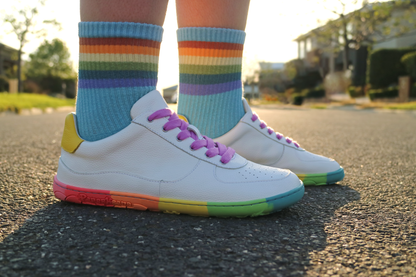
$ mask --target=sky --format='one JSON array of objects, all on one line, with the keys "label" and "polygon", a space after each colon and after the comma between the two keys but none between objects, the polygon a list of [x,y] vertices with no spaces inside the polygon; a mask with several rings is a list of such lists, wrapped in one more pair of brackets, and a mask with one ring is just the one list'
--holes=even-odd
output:
[{"label": "sky", "polygon": [[[297,57],[297,43],[292,40],[318,26],[334,16],[329,10],[333,8],[340,8],[338,0],[294,0],[290,1],[276,0],[251,0],[247,22],[243,59],[243,77],[257,68],[258,61],[277,62],[286,62]],[[48,28],[47,39],[59,38],[65,42],[69,49],[75,68],[77,68],[79,50],[78,39],[79,5],[79,1],[47,0],[46,6],[39,8],[39,22],[48,19],[55,19],[60,22],[62,27],[60,31]],[[157,89],[162,89],[177,84],[179,79],[178,56],[176,33],[177,27],[175,7],[175,2],[170,0],[164,26],[164,32],[159,61],[159,79]],[[37,2],[33,0],[23,0],[19,1],[3,1],[0,10],[0,18],[5,14],[14,13],[12,8],[33,5]],[[0,42],[18,49],[19,44],[15,35],[6,33],[10,26],[0,23]],[[35,51],[44,38],[31,37],[29,42],[23,50],[26,58],[28,54]],[[357,8],[361,3],[356,5],[348,4],[347,9]],[[355,2],[346,0],[345,2]]]}]

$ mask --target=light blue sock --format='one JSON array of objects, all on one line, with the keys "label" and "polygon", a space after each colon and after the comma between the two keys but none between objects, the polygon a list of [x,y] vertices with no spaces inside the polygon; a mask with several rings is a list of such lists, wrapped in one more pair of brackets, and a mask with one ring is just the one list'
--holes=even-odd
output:
[{"label": "light blue sock", "polygon": [[178,113],[183,115],[205,135],[214,138],[221,136],[233,128],[245,114],[242,102],[242,93],[241,70],[243,47],[245,32],[238,30],[214,28],[180,28],[177,33],[179,52],[180,74]]},{"label": "light blue sock", "polygon": [[143,96],[156,88],[160,44],[163,31],[162,27],[148,24],[120,22],[80,22],[79,26],[80,48],[78,92],[76,106],[78,129],[80,136],[87,141],[94,141],[102,139],[114,134],[128,126],[131,122],[130,111],[135,102]]}]

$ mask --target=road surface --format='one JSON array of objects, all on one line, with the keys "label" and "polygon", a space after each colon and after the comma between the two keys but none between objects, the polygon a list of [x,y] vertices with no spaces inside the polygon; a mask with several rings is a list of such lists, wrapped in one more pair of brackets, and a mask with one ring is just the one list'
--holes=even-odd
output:
[{"label": "road surface", "polygon": [[56,172],[60,148],[60,142],[65,114],[61,113],[27,116],[0,116],[0,276],[260,276],[318,276],[329,275],[356,276],[416,276],[416,115],[412,113],[383,113],[371,111],[311,110],[283,110],[256,108],[260,117],[276,130],[295,139],[307,150],[335,158],[345,169],[346,177],[340,184],[322,187],[307,187],[304,198],[297,204],[276,214],[256,218],[234,219],[208,218],[79,205],[61,202],[54,198],[52,191],[52,179]]}]

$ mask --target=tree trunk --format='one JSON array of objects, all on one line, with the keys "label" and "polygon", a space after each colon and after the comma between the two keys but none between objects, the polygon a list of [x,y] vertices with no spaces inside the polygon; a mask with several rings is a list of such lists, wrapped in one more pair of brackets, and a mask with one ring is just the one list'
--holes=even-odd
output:
[{"label": "tree trunk", "polygon": [[343,58],[343,69],[344,71],[348,70],[349,66],[349,49],[348,44],[346,44],[344,45]]},{"label": "tree trunk", "polygon": [[344,71],[348,70],[349,66],[349,43],[348,36],[347,23],[345,19],[344,15],[341,15],[342,20],[343,32],[343,38],[344,42],[343,51],[343,69]]},{"label": "tree trunk", "polygon": [[20,47],[18,51],[18,60],[17,71],[18,87],[18,93],[22,92],[21,75],[21,60],[22,48]]}]

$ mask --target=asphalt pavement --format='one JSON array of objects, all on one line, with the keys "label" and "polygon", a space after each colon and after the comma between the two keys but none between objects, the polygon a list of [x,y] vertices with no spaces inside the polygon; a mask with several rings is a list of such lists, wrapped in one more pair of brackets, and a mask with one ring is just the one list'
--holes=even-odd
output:
[{"label": "asphalt pavement", "polygon": [[371,111],[311,110],[283,110],[256,108],[260,117],[276,130],[295,139],[307,150],[335,158],[345,169],[346,177],[340,184],[318,187],[307,187],[304,198],[297,204],[280,212],[263,217],[239,219],[209,218],[80,205],[61,202],[53,197],[52,180],[56,172],[65,114],[61,113],[27,116],[0,116],[0,276],[326,276],[416,276],[416,113],[383,113]]}]

